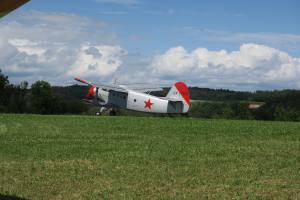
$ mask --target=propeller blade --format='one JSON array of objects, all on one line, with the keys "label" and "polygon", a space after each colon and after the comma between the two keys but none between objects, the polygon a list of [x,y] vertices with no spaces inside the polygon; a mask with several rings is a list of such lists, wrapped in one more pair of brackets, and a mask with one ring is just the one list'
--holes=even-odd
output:
[{"label": "propeller blade", "polygon": [[82,83],[92,86],[94,86],[92,82],[89,82],[78,77],[75,77],[74,80],[75,80]]},{"label": "propeller blade", "polygon": [[73,79],[77,81],[88,85],[92,87],[90,87],[87,94],[86,97],[90,99],[91,98],[95,96],[96,95],[96,91],[97,89],[92,82],[89,82],[85,80],[78,77],[76,77]]}]

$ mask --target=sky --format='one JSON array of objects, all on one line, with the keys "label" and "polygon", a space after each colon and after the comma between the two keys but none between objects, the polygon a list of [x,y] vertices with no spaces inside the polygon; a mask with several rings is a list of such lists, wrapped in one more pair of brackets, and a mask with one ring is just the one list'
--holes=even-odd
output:
[{"label": "sky", "polygon": [[0,23],[0,69],[10,78],[11,82],[17,84],[25,80],[32,83],[38,80],[45,80],[54,85],[69,85],[74,83],[73,76],[79,76],[97,82],[108,83],[117,79],[119,83],[171,83],[177,81],[185,81],[189,85],[203,87],[253,91],[257,90],[290,89],[300,89],[300,0],[254,0],[250,1],[242,0],[50,0],[31,0],[28,4],[2,19]]}]

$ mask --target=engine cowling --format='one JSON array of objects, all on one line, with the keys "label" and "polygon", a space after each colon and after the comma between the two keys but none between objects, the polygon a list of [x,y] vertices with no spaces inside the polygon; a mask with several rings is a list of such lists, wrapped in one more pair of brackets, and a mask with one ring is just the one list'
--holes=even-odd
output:
[{"label": "engine cowling", "polygon": [[89,89],[87,94],[87,98],[92,98],[96,96],[97,96],[97,92],[98,88],[94,86],[91,86]]}]

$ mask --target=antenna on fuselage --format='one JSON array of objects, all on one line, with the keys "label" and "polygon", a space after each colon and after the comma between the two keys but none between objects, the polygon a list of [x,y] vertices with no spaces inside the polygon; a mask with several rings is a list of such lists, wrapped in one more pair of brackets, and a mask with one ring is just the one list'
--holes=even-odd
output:
[{"label": "antenna on fuselage", "polygon": [[113,82],[114,85],[118,85],[118,79],[116,77],[114,80],[114,84]]}]

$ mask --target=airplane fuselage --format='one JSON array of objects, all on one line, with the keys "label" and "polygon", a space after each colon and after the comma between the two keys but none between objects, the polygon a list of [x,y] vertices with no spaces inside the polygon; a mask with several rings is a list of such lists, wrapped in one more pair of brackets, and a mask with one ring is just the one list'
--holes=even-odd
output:
[{"label": "airplane fuselage", "polygon": [[82,79],[76,76],[75,80],[90,86],[87,96],[88,99],[93,99],[87,102],[95,104],[101,107],[100,112],[101,113],[103,109],[107,109],[120,108],[143,112],[156,113],[188,113],[190,106],[190,95],[189,90],[187,86],[184,82],[176,82],[171,88],[165,97],[159,97],[148,94],[152,91],[162,91],[162,88],[157,89],[153,88],[142,88],[134,90],[130,89],[126,86],[122,85],[97,85]]},{"label": "airplane fuselage", "polygon": [[184,108],[182,101],[174,102],[148,94],[134,91],[130,90],[126,93],[119,92],[115,91],[109,91],[109,92],[99,88],[98,93],[98,97],[99,105],[109,108],[116,108],[114,107],[120,108],[143,112],[160,113],[184,113],[183,106]]}]

